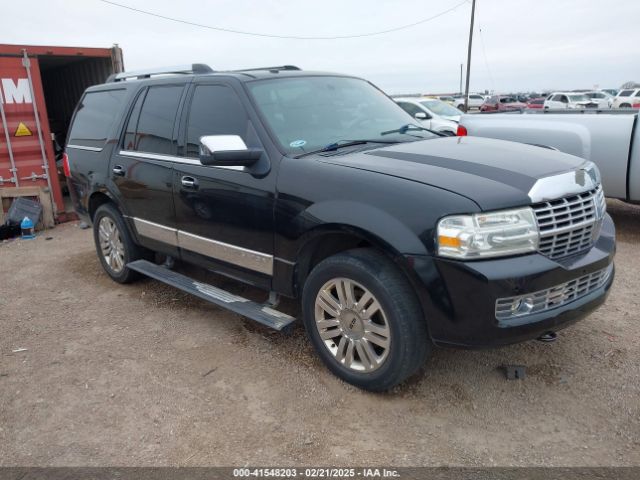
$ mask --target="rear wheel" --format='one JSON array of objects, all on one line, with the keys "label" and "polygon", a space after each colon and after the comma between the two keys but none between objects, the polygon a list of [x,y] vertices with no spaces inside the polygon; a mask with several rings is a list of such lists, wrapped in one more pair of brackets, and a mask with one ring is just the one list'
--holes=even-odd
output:
[{"label": "rear wheel", "polygon": [[625,103],[624,103],[620,105],[620,108],[631,108],[631,104]]},{"label": "rear wheel", "polygon": [[330,257],[317,265],[310,274],[305,284],[302,298],[304,323],[309,337],[318,354],[330,370],[340,378],[363,389],[374,391],[387,390],[409,377],[423,364],[430,350],[430,345],[422,312],[412,287],[395,265],[380,253],[367,249],[358,249]]},{"label": "rear wheel", "polygon": [[121,215],[114,205],[108,203],[100,206],[96,211],[93,222],[94,239],[98,256],[101,264],[106,273],[115,281],[121,283],[128,283],[139,277],[138,273],[127,268],[126,264],[143,257],[143,249],[134,243]]}]

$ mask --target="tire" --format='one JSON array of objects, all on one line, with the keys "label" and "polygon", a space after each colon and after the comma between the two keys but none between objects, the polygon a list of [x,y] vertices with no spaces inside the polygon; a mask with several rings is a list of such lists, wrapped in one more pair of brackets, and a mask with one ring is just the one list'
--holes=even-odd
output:
[{"label": "tire", "polygon": [[[328,368],[341,379],[360,388],[371,391],[385,391],[402,382],[416,372],[424,363],[431,350],[431,344],[422,310],[411,284],[393,263],[383,255],[370,249],[357,249],[331,256],[318,264],[309,275],[304,286],[302,298],[303,319],[307,333],[317,353]],[[345,293],[350,284],[353,301],[349,302],[349,294],[338,294],[338,287]],[[360,311],[360,302],[365,309]]]},{"label": "tire", "polygon": [[626,103],[622,103],[624,104],[621,104],[619,108],[631,108],[631,104]]},{"label": "tire", "polygon": [[[94,215],[93,224],[94,240],[99,260],[106,273],[115,281],[119,283],[129,283],[140,277],[138,273],[126,267],[127,263],[143,258],[143,249],[134,243],[130,233],[118,209],[113,204],[107,203],[100,206]],[[116,227],[112,232],[111,227]],[[110,253],[114,252],[113,258]]]}]

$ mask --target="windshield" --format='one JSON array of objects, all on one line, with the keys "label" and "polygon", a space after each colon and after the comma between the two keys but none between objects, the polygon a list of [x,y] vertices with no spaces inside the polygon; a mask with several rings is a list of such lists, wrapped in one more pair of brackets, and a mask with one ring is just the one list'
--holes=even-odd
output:
[{"label": "windshield", "polygon": [[588,101],[589,99],[585,96],[587,95],[569,95],[569,98],[571,102]]},{"label": "windshield", "polygon": [[258,108],[275,134],[283,149],[289,153],[300,154],[322,148],[340,141],[358,139],[389,141],[393,140],[404,141],[436,137],[429,132],[412,130],[410,135],[401,133],[383,135],[381,134],[417,122],[391,99],[367,82],[359,79],[327,76],[316,77],[294,77],[255,81],[247,84]]},{"label": "windshield", "polygon": [[513,97],[504,97],[500,98],[500,103],[507,104],[514,103],[518,103],[518,101]]},{"label": "windshield", "polygon": [[456,108],[446,103],[439,100],[427,100],[419,102],[427,108],[432,112],[438,115],[445,116],[461,116],[462,112]]}]

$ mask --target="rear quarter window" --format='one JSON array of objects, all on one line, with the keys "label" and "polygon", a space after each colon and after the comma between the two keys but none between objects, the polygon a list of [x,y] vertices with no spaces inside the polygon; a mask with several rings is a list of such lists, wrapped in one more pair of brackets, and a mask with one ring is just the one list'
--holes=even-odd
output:
[{"label": "rear quarter window", "polygon": [[72,145],[97,148],[103,148],[107,141],[117,120],[121,113],[126,91],[122,89],[92,92],[85,94],[77,108],[74,120],[69,135],[68,145]]}]

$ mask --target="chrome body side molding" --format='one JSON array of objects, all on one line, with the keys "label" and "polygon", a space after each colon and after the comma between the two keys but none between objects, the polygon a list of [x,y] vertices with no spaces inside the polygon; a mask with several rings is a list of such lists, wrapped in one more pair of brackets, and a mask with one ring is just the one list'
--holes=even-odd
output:
[{"label": "chrome body side molding", "polygon": [[100,152],[104,149],[103,148],[97,147],[86,146],[71,144],[70,144],[65,147],[68,149],[73,149],[89,151],[94,152]]},{"label": "chrome body side molding", "polygon": [[228,263],[261,273],[269,275],[273,275],[273,256],[271,255],[211,239],[138,218],[132,217],[133,222],[137,232],[140,236],[158,241]]},{"label": "chrome body side molding", "polygon": [[[134,151],[120,150],[119,155],[123,156],[143,159],[167,161],[175,163],[200,166],[203,166],[200,160],[194,158],[173,156],[174,155],[166,155],[151,153]],[[208,165],[207,168],[213,168],[238,171],[245,171],[246,167],[242,166],[228,165]]]},{"label": "chrome body side molding", "polygon": [[272,275],[273,271],[273,256],[241,247],[210,239],[179,230],[178,233],[178,246],[185,249],[213,258],[245,268],[265,274]]},{"label": "chrome body side molding", "polygon": [[139,235],[168,244],[175,247],[178,247],[178,239],[177,230],[160,224],[133,217],[133,222]]}]

